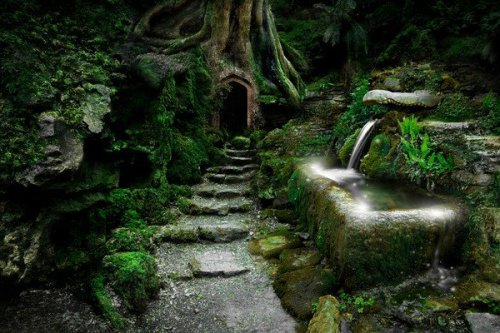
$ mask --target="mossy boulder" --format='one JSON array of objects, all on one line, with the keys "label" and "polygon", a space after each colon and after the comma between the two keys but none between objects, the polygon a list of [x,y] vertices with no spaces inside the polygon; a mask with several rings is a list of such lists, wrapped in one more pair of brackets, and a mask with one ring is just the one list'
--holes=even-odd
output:
[{"label": "mossy boulder", "polygon": [[239,149],[249,149],[251,145],[251,139],[246,137],[240,136],[236,136],[231,140],[231,144],[234,148]]},{"label": "mossy boulder", "polygon": [[456,286],[456,290],[454,296],[458,303],[463,307],[473,307],[477,306],[486,308],[495,313],[500,315],[500,284],[492,283],[479,279],[476,275],[471,275]]},{"label": "mossy boulder", "polygon": [[397,166],[396,167],[394,160],[399,139],[395,138],[392,138],[383,133],[377,135],[372,139],[368,153],[365,156],[361,161],[360,167],[360,171],[365,174],[377,178],[394,178]]},{"label": "mossy boulder", "polygon": [[150,251],[153,246],[152,240],[154,235],[157,228],[149,227],[149,226],[141,229],[135,228],[128,228],[124,227],[113,230],[111,238],[107,241],[106,246],[109,253],[114,253],[126,251],[136,251],[143,252]]},{"label": "mossy boulder", "polygon": [[343,166],[347,166],[348,163],[352,154],[355,144],[357,138],[361,129],[357,129],[354,133],[347,137],[343,145],[340,149],[338,155],[339,158]]},{"label": "mossy boulder", "polygon": [[106,273],[106,277],[114,291],[121,297],[127,309],[136,312],[140,313],[145,311],[149,301],[159,293],[160,283],[157,273],[157,269],[154,257],[144,252],[120,252],[104,257],[103,263]]},{"label": "mossy boulder", "polygon": [[270,258],[279,256],[283,250],[292,248],[296,248],[301,246],[301,242],[298,236],[290,232],[276,232],[259,239],[254,239],[249,242],[249,249],[251,253],[257,255],[261,255],[265,258]]},{"label": "mossy boulder", "polygon": [[302,269],[293,271],[282,274],[277,277],[273,284],[275,291],[281,299],[283,306],[287,309],[294,315],[303,320],[307,320],[311,318],[312,314],[312,302],[322,296],[331,293],[336,281],[335,276],[331,270],[309,267]]},{"label": "mossy boulder", "polygon": [[336,298],[330,295],[320,297],[316,311],[308,326],[307,333],[339,333],[341,332],[340,328],[341,318],[339,309],[340,305]]},{"label": "mossy boulder", "polygon": [[295,249],[286,249],[281,253],[279,258],[280,262],[279,270],[282,272],[286,272],[301,269],[308,267],[312,267],[320,263],[322,257],[319,251],[315,249],[303,248],[299,248]]},{"label": "mossy boulder", "polygon": [[460,93],[451,93],[453,94],[446,95],[438,106],[434,115],[433,116],[434,118],[447,121],[461,121],[471,119],[478,115],[477,114],[476,109],[473,107],[472,102],[469,98]]}]

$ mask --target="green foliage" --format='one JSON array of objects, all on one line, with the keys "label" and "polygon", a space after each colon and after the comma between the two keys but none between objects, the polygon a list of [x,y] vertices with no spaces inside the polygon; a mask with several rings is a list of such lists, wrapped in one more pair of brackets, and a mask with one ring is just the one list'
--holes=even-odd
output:
[{"label": "green foliage", "polygon": [[192,139],[179,133],[175,133],[173,141],[173,148],[172,157],[173,163],[171,163],[167,173],[169,181],[179,184],[192,184],[198,182],[201,178],[201,171],[200,166],[208,164],[208,156],[202,147],[201,147]]},{"label": "green foliage", "polygon": [[121,252],[104,257],[103,262],[106,272],[106,277],[112,287],[118,295],[122,297],[128,310],[139,312],[145,312],[149,300],[158,293],[160,286],[160,282],[156,272],[157,269],[154,257],[142,252]]},{"label": "green foliage", "polygon": [[368,51],[367,42],[368,38],[367,33],[363,26],[358,22],[354,18],[356,14],[355,12],[357,5],[354,0],[336,0],[332,6],[328,6],[323,4],[318,4],[314,6],[323,10],[329,15],[330,23],[326,29],[323,36],[323,41],[334,46],[341,43],[347,47],[348,60],[360,58],[363,55],[367,55]]},{"label": "green foliage", "polygon": [[420,60],[428,58],[431,55],[436,53],[436,42],[430,30],[421,28],[414,25],[409,25],[396,36],[382,53],[377,57],[377,62],[381,63],[396,62],[402,62],[410,60]]},{"label": "green foliage", "polygon": [[122,228],[118,228],[112,231],[111,237],[106,244],[107,252],[111,254],[119,252],[129,251],[148,252],[152,250],[153,248],[152,238],[155,233],[156,229],[148,226],[144,226],[141,228],[137,227],[133,228],[129,227]]},{"label": "green foliage", "polygon": [[364,77],[360,77],[354,80],[354,86],[351,92],[351,101],[346,112],[343,113],[333,130],[333,135],[336,145],[337,151],[345,141],[345,138],[352,134],[355,130],[361,127],[370,119],[378,115],[384,114],[387,110],[387,108],[379,105],[367,106],[364,104],[362,100],[364,96],[369,90],[370,84],[368,79]]},{"label": "green foliage", "polygon": [[401,146],[406,162],[407,173],[411,180],[420,183],[423,178],[427,179],[429,188],[431,178],[437,177],[445,173],[454,169],[454,163],[450,156],[447,160],[442,152],[436,152],[434,145],[431,141],[428,133],[422,133],[418,120],[415,116],[403,118],[403,122],[399,122],[401,133]]},{"label": "green foliage", "polygon": [[460,93],[454,93],[452,94],[446,95],[442,101],[438,106],[434,117],[442,120],[451,121],[459,121],[472,119],[476,114],[475,110],[472,106],[470,101],[467,97]]},{"label": "green foliage", "polygon": [[110,296],[106,290],[105,285],[105,280],[104,275],[99,273],[92,278],[90,282],[90,287],[94,301],[96,302],[98,307],[104,316],[111,324],[115,329],[123,329],[125,326],[125,321],[123,317],[113,305],[113,301]]},{"label": "green foliage", "polygon": [[484,97],[482,105],[482,112],[487,115],[481,119],[481,125],[492,132],[492,133],[496,135],[500,135],[500,98],[496,93],[490,92]]},{"label": "green foliage", "polygon": [[245,137],[241,136],[235,136],[231,141],[231,145],[235,147],[237,149],[249,149],[251,143],[250,138]]},{"label": "green foliage", "polygon": [[339,310],[342,312],[351,312],[364,313],[372,307],[375,303],[375,298],[364,294],[358,295],[356,296],[350,295],[342,291],[339,295],[339,304],[340,302]]},{"label": "green foliage", "polygon": [[340,149],[338,153],[338,155],[343,166],[347,166],[348,163],[352,154],[355,144],[357,138],[361,130],[359,127],[353,134],[352,134],[347,137],[343,145]]},{"label": "green foliage", "polygon": [[26,111],[17,109],[0,94],[0,170],[2,170],[0,174],[0,184],[7,183],[14,177],[15,173],[23,170],[39,161],[43,155],[44,141],[39,137],[37,124],[32,120],[27,118],[22,114]]},{"label": "green foliage", "polygon": [[446,48],[442,54],[443,59],[448,62],[473,61],[481,58],[482,52],[486,44],[486,42],[483,37],[469,37],[453,37],[448,40],[444,43]]},{"label": "green foliage", "polygon": [[[279,17],[277,20],[277,25],[280,37],[287,43],[304,55],[306,59],[311,59],[315,51],[316,50],[321,49],[321,45],[324,32],[329,25],[327,17],[320,17],[317,19],[298,19],[287,17]],[[307,35],[307,39],[303,37]]]}]

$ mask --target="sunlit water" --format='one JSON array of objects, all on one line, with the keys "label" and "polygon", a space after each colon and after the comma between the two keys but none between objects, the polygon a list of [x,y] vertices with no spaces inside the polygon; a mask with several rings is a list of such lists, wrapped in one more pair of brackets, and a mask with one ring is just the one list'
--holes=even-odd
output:
[{"label": "sunlit water", "polygon": [[[383,182],[376,180],[366,178],[365,176],[353,169],[324,169],[317,165],[312,165],[311,168],[314,172],[321,176],[331,180],[341,187],[349,191],[358,204],[365,206],[373,211],[389,211],[428,208],[437,207],[446,203],[442,200],[429,194],[425,191],[415,187],[404,184],[398,184],[394,182]],[[436,210],[435,215],[441,215]],[[430,210],[431,215],[434,211]]]}]

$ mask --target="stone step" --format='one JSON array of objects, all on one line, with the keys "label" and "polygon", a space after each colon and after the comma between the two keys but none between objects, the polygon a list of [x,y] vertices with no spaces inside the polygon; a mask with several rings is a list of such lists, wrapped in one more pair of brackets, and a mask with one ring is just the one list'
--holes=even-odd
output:
[{"label": "stone step", "polygon": [[245,264],[240,262],[236,254],[230,251],[218,250],[208,250],[200,254],[194,255],[191,259],[189,264],[195,277],[230,277],[242,274],[248,272],[249,268]]},{"label": "stone step", "polygon": [[218,199],[213,199],[205,198],[198,196],[194,196],[191,201],[192,204],[191,209],[191,215],[201,215],[205,214],[210,215],[228,215],[229,213],[233,213],[248,212],[253,209],[254,205],[253,201],[247,198]]},{"label": "stone step", "polygon": [[207,170],[208,173],[215,173],[220,174],[220,173],[236,175],[242,174],[247,172],[252,171],[259,169],[259,165],[257,164],[246,164],[248,165],[234,166],[235,165],[220,166],[212,167],[208,169]]},{"label": "stone step", "polygon": [[235,165],[239,166],[251,164],[255,164],[256,160],[256,158],[254,157],[236,157],[230,156],[229,159],[228,164],[231,165]]},{"label": "stone step", "polygon": [[257,151],[255,150],[245,150],[229,149],[225,149],[226,154],[231,157],[253,157],[256,155]]},{"label": "stone step", "polygon": [[187,243],[194,243],[201,240],[219,243],[225,243],[244,238],[248,236],[249,230],[247,223],[248,219],[248,215],[237,214],[234,214],[223,217],[217,216],[185,216],[181,218],[177,225],[162,226],[153,239],[158,243],[164,242]]},{"label": "stone step", "polygon": [[240,175],[217,174],[212,174],[210,173],[205,175],[205,179],[210,182],[212,182],[220,184],[236,184],[240,183],[249,182],[254,177],[256,172],[255,171],[251,171]]},{"label": "stone step", "polygon": [[251,196],[252,192],[250,185],[250,182],[247,182],[235,184],[219,184],[209,182],[211,183],[204,183],[193,187],[192,190],[194,194],[202,197],[209,198],[225,199],[241,197],[247,197]]}]

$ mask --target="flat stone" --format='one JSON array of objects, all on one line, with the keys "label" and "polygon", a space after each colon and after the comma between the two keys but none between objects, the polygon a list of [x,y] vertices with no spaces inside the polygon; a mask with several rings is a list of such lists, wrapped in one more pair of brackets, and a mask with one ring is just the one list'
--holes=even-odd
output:
[{"label": "flat stone", "polygon": [[246,173],[238,175],[226,174],[207,174],[206,176],[207,180],[217,183],[226,184],[234,184],[247,182],[251,180],[255,175],[255,171],[251,171]]},{"label": "flat stone", "polygon": [[190,262],[190,266],[195,277],[215,277],[220,276],[229,277],[239,275],[248,272],[249,268],[239,263],[235,254],[229,251],[207,251],[205,252],[194,256]]},{"label": "flat stone", "polygon": [[245,198],[221,199],[209,199],[197,196],[194,196],[192,200],[191,199],[192,205],[191,213],[194,215],[208,214],[211,215],[226,215],[230,213],[247,212],[251,210],[254,206],[252,200]]},{"label": "flat stone", "polygon": [[468,322],[473,333],[495,333],[500,332],[500,316],[487,313],[468,313],[465,315],[467,322]]},{"label": "flat stone", "polygon": [[226,149],[225,151],[228,156],[233,157],[252,157],[256,155],[257,151],[255,150],[244,150],[230,149]]},{"label": "flat stone", "polygon": [[230,164],[235,165],[243,165],[254,164],[255,162],[255,158],[253,157],[238,157],[230,156],[229,161]]},{"label": "flat stone", "polygon": [[193,187],[192,190],[194,194],[203,197],[208,198],[227,199],[241,197],[243,196],[248,197],[252,194],[252,190],[250,186],[250,182],[234,184],[223,184],[213,183],[204,183]]},{"label": "flat stone", "polygon": [[212,173],[237,174],[235,175],[245,173],[249,171],[257,170],[260,166],[257,164],[249,164],[245,165],[237,166],[232,165],[222,166],[210,167],[212,168],[207,169],[207,172]]},{"label": "flat stone", "polygon": [[249,248],[251,253],[261,255],[265,258],[278,257],[284,249],[288,249],[300,247],[301,243],[300,238],[290,233],[284,234],[272,234],[264,238],[260,239],[255,239],[251,240],[249,244]]}]

